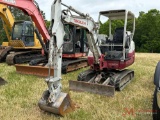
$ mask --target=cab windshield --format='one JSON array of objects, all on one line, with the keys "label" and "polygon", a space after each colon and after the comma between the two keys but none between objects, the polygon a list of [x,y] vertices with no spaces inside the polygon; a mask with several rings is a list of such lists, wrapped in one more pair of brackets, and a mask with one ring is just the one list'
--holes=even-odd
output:
[{"label": "cab windshield", "polygon": [[22,31],[23,29],[23,23],[17,23],[19,24],[15,24],[13,31],[13,39],[20,40],[21,38]]}]

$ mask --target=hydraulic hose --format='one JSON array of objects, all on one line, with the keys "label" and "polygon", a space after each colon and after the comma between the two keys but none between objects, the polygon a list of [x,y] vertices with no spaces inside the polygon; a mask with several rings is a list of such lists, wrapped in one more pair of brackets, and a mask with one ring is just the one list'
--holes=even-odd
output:
[{"label": "hydraulic hose", "polygon": [[41,37],[41,35],[40,35],[38,30],[36,29],[38,28],[35,28],[35,32],[39,41],[41,45],[44,50],[45,54],[48,55],[48,51],[45,44],[44,43]]}]

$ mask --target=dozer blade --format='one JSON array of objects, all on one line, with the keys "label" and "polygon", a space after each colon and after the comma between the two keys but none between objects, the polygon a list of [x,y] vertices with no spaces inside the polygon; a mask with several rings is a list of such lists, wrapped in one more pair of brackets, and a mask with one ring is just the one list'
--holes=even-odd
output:
[{"label": "dozer blade", "polygon": [[69,89],[75,91],[85,92],[89,92],[91,93],[103,95],[108,96],[114,96],[115,91],[115,87],[107,85],[97,84],[85,82],[79,81],[74,81],[70,80],[69,83]]},{"label": "dozer blade", "polygon": [[0,86],[3,85],[5,85],[7,83],[4,79],[0,77]]},{"label": "dozer blade", "polygon": [[[43,77],[47,77],[48,75],[49,68],[48,67],[40,66],[32,66],[22,65],[16,64],[15,67],[16,67],[16,71],[19,73],[24,74],[34,75]],[[53,76],[54,74],[54,71],[51,67],[51,74],[49,74]]]},{"label": "dozer blade", "polygon": [[47,103],[48,98],[49,96],[49,92],[47,91],[45,91],[43,95],[38,104],[41,110],[55,114],[63,116],[67,113],[72,112],[74,110],[74,106],[71,101],[69,94],[61,92],[59,96],[55,102],[53,103]]}]

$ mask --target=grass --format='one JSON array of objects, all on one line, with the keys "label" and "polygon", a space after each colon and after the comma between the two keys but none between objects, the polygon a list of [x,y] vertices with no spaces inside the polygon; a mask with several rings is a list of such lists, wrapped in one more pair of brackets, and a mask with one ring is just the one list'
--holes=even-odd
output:
[{"label": "grass", "polygon": [[152,109],[152,98],[154,89],[153,80],[153,76],[156,65],[160,58],[160,54],[149,54],[137,53],[135,63],[129,68],[135,70],[135,77],[133,81],[121,92],[116,92],[115,97],[108,97],[87,93],[81,93],[69,91],[68,86],[68,80],[75,80],[80,72],[86,69],[82,69],[75,72],[72,72],[62,76],[63,91],[69,93],[72,100],[78,107],[74,112],[70,113],[63,117],[61,117],[41,111],[37,105],[37,103],[41,96],[43,91],[47,89],[47,86],[43,78],[35,77],[37,76],[17,74],[14,66],[8,66],[4,63],[0,64],[0,76],[9,82],[5,85],[0,87],[0,119],[3,120],[148,120],[152,119],[151,112],[147,113]]}]

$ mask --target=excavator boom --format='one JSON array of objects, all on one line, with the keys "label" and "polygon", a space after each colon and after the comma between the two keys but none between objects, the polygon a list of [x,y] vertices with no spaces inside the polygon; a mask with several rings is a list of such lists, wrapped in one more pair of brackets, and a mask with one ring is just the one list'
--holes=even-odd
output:
[{"label": "excavator boom", "polygon": [[7,6],[8,5],[0,4],[0,16],[2,20],[3,24],[3,26],[7,35],[8,40],[10,40],[10,37],[9,32],[13,31],[12,30],[12,27],[14,23],[14,18],[12,14]]},{"label": "excavator boom", "polygon": [[10,45],[7,43],[11,42],[11,39],[10,34],[12,30],[12,27],[14,23],[14,18],[12,14],[7,6],[8,5],[0,4],[0,15],[3,25],[3,27],[7,36],[7,38],[9,42],[3,42],[1,47],[0,48],[0,62],[6,61],[5,60],[6,56],[8,53],[8,52],[12,50],[12,47],[11,46],[7,46]]}]

